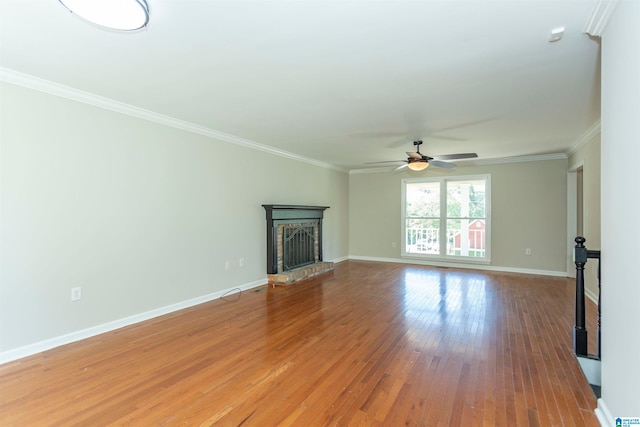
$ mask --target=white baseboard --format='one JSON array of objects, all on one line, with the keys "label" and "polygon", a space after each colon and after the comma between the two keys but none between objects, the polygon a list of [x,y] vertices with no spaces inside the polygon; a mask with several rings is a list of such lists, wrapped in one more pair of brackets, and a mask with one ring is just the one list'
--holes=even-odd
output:
[{"label": "white baseboard", "polygon": [[380,262],[384,262],[408,264],[426,265],[431,266],[470,269],[505,272],[550,276],[563,277],[567,277],[566,271],[556,271],[518,268],[496,266],[484,264],[458,263],[447,262],[404,258],[390,258],[370,257],[350,255],[348,259]]},{"label": "white baseboard", "polygon": [[[266,278],[228,289],[152,310],[95,326],[6,351],[0,353],[0,364],[26,357],[57,347],[121,328],[213,300],[238,291],[250,289],[268,283]],[[412,259],[368,257],[356,256],[346,256],[331,260],[336,264],[350,259],[368,261],[426,265],[483,270],[566,277],[566,272],[526,269],[502,267],[478,264],[464,264],[428,261]]]},{"label": "white baseboard", "polygon": [[614,421],[613,417],[609,411],[603,399],[599,398],[597,401],[598,406],[595,410],[595,414],[602,427],[615,427]]},{"label": "white baseboard", "polygon": [[134,324],[210,301],[242,291],[254,288],[263,285],[267,284],[267,278],[265,278],[235,287],[187,300],[141,313],[74,332],[10,350],[0,353],[0,364],[5,363],[29,356],[64,345],[78,341]]}]

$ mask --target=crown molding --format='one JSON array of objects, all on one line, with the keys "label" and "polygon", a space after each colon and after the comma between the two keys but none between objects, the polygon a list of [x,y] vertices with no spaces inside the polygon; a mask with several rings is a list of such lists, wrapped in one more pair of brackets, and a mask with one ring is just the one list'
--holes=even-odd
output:
[{"label": "crown molding", "polygon": [[607,25],[609,20],[619,1],[620,0],[598,0],[585,27],[583,32],[594,37],[601,37]]},{"label": "crown molding", "polygon": [[586,131],[566,153],[567,157],[572,155],[584,146],[587,142],[600,133],[601,129],[601,122],[599,118],[590,128]]},{"label": "crown molding", "polygon": [[[568,156],[564,153],[553,153],[551,154],[532,155],[482,159],[469,159],[456,161],[456,163],[459,167],[489,165],[526,162],[556,160],[566,160]],[[385,172],[389,172],[393,169],[376,167],[378,168],[356,169],[349,170],[349,175],[356,174],[376,173]]]},{"label": "crown molding", "polygon": [[[350,174],[359,174],[389,172],[395,167],[383,167],[356,169],[347,170],[328,163],[309,158],[262,144],[257,142],[208,128],[110,99],[9,69],[0,66],[0,80],[12,84],[94,106],[189,132],[278,156],[324,168]],[[572,148],[566,153],[562,153],[474,160],[461,162],[460,166],[473,166],[564,159],[576,151],[600,131],[600,120],[593,125],[586,131]]]},{"label": "crown molding", "polygon": [[479,165],[488,165],[501,164],[514,163],[529,162],[538,161],[559,160],[563,160],[567,159],[566,153],[552,153],[550,154],[530,155],[520,156],[516,156],[499,158],[487,159],[483,159],[472,161],[474,166]]},{"label": "crown molding", "polygon": [[390,172],[398,166],[394,166],[392,167],[376,167],[372,168],[354,169],[349,170],[349,175],[358,174],[377,173],[386,172]]},{"label": "crown molding", "polygon": [[250,140],[174,118],[97,95],[16,71],[8,68],[0,67],[0,80],[12,84],[101,108],[167,126],[241,146],[320,167],[346,173],[347,171],[334,165],[275,148]]}]

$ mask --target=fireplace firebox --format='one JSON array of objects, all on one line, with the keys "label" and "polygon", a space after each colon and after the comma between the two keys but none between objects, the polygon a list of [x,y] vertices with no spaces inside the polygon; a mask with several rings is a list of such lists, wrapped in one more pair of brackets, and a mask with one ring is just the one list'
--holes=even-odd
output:
[{"label": "fireplace firebox", "polygon": [[[314,263],[319,261],[319,256],[316,244],[318,237],[318,223],[313,223],[309,224],[292,224],[283,226],[282,235],[282,267],[283,271],[288,271],[300,267]],[[280,247],[280,240],[277,245]]]}]

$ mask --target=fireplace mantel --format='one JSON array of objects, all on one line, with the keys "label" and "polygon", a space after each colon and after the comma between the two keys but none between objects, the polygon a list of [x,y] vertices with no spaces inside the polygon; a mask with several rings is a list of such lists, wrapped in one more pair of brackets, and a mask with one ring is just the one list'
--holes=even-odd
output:
[{"label": "fireplace mantel", "polygon": [[319,235],[318,244],[318,251],[319,261],[322,261],[322,221],[324,210],[328,209],[328,206],[281,205],[275,204],[270,204],[266,205],[262,205],[266,211],[267,229],[267,274],[278,274],[278,226],[282,224],[314,222],[317,222]]},{"label": "fireplace mantel", "polygon": [[267,221],[272,220],[304,219],[322,219],[324,210],[328,209],[328,206],[315,206],[293,205],[286,205],[269,204],[265,205],[262,205],[266,211],[267,215]]}]

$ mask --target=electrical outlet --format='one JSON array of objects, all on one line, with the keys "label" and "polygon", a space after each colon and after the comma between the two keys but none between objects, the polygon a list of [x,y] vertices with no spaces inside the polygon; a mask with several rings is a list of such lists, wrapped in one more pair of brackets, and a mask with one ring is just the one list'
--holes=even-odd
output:
[{"label": "electrical outlet", "polygon": [[230,261],[225,261],[225,270],[229,270],[231,268],[231,264]]},{"label": "electrical outlet", "polygon": [[244,259],[245,258],[240,258],[238,262],[239,267],[244,267],[245,262]]},{"label": "electrical outlet", "polygon": [[391,245],[392,248],[396,248],[397,244],[396,242],[392,242]]},{"label": "electrical outlet", "polygon": [[77,301],[81,299],[82,297],[82,288],[80,287],[73,287],[75,288],[71,288],[71,301]]},{"label": "electrical outlet", "polygon": [[525,251],[525,255],[531,255],[532,253],[532,249],[530,248],[526,248]]}]

